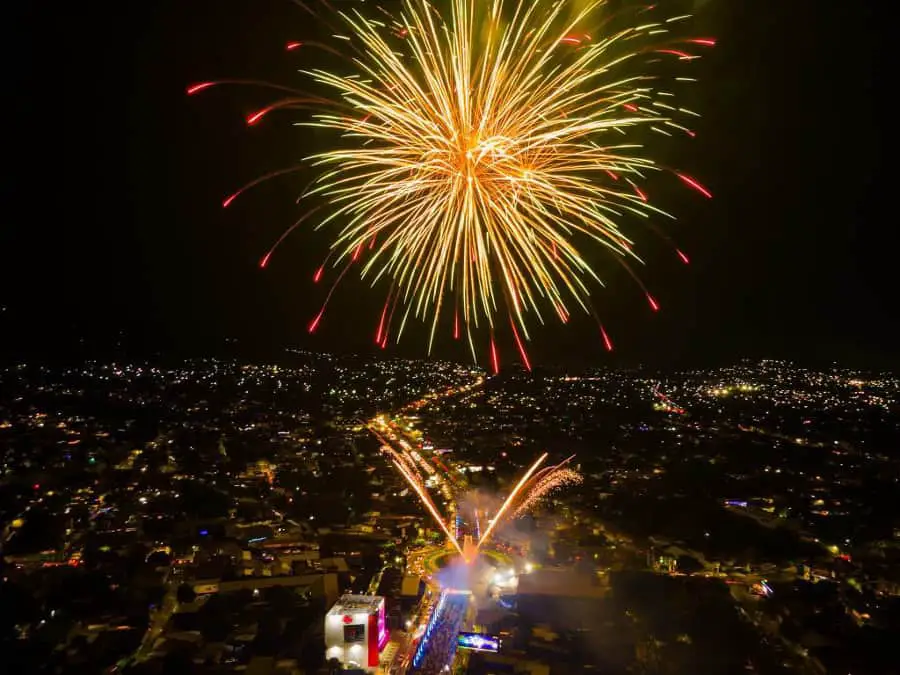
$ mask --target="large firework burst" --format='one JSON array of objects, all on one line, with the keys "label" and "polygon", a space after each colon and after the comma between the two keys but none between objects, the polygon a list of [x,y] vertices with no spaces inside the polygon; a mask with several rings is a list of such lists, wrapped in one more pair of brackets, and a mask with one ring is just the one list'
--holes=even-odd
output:
[{"label": "large firework burst", "polygon": [[[304,123],[336,132],[335,146],[306,160],[321,173],[303,197],[319,196],[329,210],[316,224],[335,228],[330,260],[339,281],[355,262],[363,278],[389,288],[375,340],[384,347],[391,332],[399,339],[411,315],[430,324],[429,351],[443,313],[452,314],[454,338],[465,334],[475,357],[474,333],[486,327],[490,333],[490,355],[495,371],[499,364],[493,329],[507,322],[524,364],[530,368],[525,347],[530,327],[554,314],[565,323],[574,307],[594,314],[590,289],[603,281],[584,253],[592,247],[605,247],[621,264],[638,259],[625,223],[651,220],[668,215],[650,203],[641,182],[660,167],[650,156],[653,134],[693,133],[674,119],[695,114],[679,107],[649,64],[665,59],[688,61],[695,58],[677,44],[713,45],[712,39],[676,40],[670,31],[683,17],[656,18],[652,7],[640,6],[626,23],[610,13],[605,0],[580,2],[529,0],[405,0],[399,16],[362,14],[365,6],[336,13],[348,34],[336,36],[351,57],[346,71],[315,69],[304,71],[325,94],[296,94],[249,117],[251,125],[276,107],[310,106],[320,111]],[[685,174],[674,175],[708,197],[707,189]],[[613,346],[602,324],[599,329],[608,350]],[[322,317],[324,306],[309,327],[314,331]],[[214,83],[203,83],[188,90],[193,93]],[[652,309],[659,307],[647,292]]]}]

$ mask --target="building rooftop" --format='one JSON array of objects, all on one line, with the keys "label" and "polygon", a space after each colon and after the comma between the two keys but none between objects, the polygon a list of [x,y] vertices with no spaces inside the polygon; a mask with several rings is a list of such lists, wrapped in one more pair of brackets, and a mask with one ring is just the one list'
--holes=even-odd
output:
[{"label": "building rooftop", "polygon": [[355,595],[348,594],[341,596],[335,605],[329,610],[329,615],[341,615],[350,613],[373,612],[377,611],[384,601],[383,596]]}]

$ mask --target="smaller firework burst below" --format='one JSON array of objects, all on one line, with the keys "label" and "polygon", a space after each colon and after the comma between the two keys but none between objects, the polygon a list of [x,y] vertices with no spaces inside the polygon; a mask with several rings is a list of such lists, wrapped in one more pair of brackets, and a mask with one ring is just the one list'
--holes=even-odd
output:
[{"label": "smaller firework burst below", "polygon": [[549,496],[555,491],[561,488],[580,484],[583,480],[581,474],[574,470],[565,466],[569,460],[563,463],[550,468],[543,473],[536,476],[527,490],[522,500],[513,511],[513,518],[521,518],[533,509],[543,500]]}]

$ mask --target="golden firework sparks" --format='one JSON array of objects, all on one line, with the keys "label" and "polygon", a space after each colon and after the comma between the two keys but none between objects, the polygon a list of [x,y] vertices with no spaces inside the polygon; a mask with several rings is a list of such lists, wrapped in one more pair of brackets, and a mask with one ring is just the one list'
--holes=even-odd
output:
[{"label": "golden firework sparks", "polygon": [[[635,9],[633,21],[611,16],[605,0],[547,2],[539,0],[447,0],[438,7],[424,0],[405,0],[397,18],[365,16],[360,9],[338,12],[348,34],[334,36],[353,53],[349,71],[314,69],[303,71],[328,93],[323,96],[299,96],[268,106],[247,119],[254,125],[268,112],[284,107],[322,107],[322,100],[334,104],[303,123],[339,133],[341,142],[306,159],[321,172],[304,197],[322,197],[332,211],[316,225],[336,228],[330,258],[342,277],[354,262],[372,286],[385,279],[390,287],[375,340],[384,347],[396,316],[398,341],[411,315],[430,324],[429,351],[443,312],[452,312],[454,337],[465,333],[475,358],[473,331],[486,327],[491,333],[490,354],[495,371],[500,367],[493,331],[507,315],[524,365],[530,367],[524,343],[530,339],[529,326],[554,313],[565,323],[574,307],[592,313],[591,288],[603,282],[585,253],[602,246],[623,264],[638,259],[625,223],[668,216],[649,201],[643,180],[661,167],[651,158],[653,137],[694,133],[675,119],[696,114],[679,106],[649,65],[664,59],[690,61],[697,57],[684,49],[714,45],[711,39],[676,40],[671,31],[684,17],[656,18],[650,7]],[[681,181],[709,198],[709,191],[692,177],[673,171]],[[604,345],[613,348],[605,327],[599,325]],[[214,83],[204,82],[189,88],[191,94]],[[315,331],[325,306],[309,326]],[[658,310],[657,301],[647,292],[649,306]],[[291,42],[291,51],[306,43]]]}]

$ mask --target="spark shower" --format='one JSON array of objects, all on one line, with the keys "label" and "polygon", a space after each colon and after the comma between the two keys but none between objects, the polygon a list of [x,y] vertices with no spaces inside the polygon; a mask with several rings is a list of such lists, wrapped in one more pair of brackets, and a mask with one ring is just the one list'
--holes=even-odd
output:
[{"label": "spark shower", "polygon": [[[396,17],[369,3],[344,3],[315,13],[306,2],[294,1],[332,31],[334,43],[291,41],[286,51],[302,55],[308,90],[256,82],[233,82],[266,86],[284,96],[247,117],[248,125],[257,125],[279,110],[307,110],[295,124],[332,132],[332,146],[306,157],[300,164],[259,177],[224,200],[225,208],[247,189],[267,179],[310,170],[316,175],[297,201],[307,209],[262,258],[264,268],[280,243],[301,225],[333,231],[329,254],[312,276],[317,284],[330,274],[333,280],[308,328],[315,332],[338,285],[351,269],[385,294],[373,340],[383,348],[400,338],[411,317],[427,324],[429,352],[441,326],[447,326],[454,339],[465,339],[475,360],[478,341],[487,337],[487,354],[496,373],[500,362],[499,333],[515,344],[524,367],[531,368],[526,346],[535,328],[553,317],[566,324],[574,309],[594,316],[602,344],[610,351],[613,343],[596,307],[595,291],[604,285],[603,251],[634,278],[653,312],[660,308],[631,266],[640,262],[631,232],[646,226],[668,239],[654,221],[673,218],[651,200],[656,184],[647,184],[651,175],[668,175],[708,198],[711,193],[693,177],[654,161],[658,143],[670,136],[696,136],[681,120],[697,116],[677,101],[694,77],[672,75],[672,65],[683,72],[713,38],[679,38],[686,16],[665,16],[658,6],[632,2],[623,12],[613,12],[605,0],[404,0]],[[328,58],[342,57],[343,67],[316,67],[315,53]],[[225,82],[209,81],[187,88],[192,95]],[[688,255],[672,246],[680,261],[689,263]]]}]

